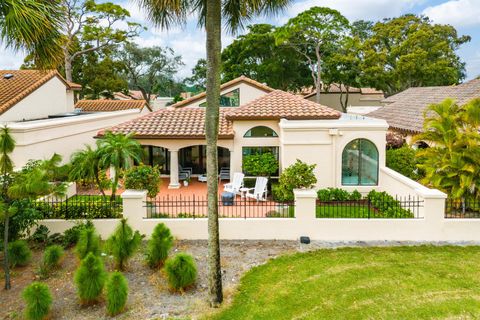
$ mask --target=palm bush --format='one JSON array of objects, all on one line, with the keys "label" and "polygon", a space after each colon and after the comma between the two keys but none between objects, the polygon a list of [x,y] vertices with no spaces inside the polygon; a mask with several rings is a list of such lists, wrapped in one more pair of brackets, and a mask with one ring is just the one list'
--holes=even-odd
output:
[{"label": "palm bush", "polygon": [[192,256],[185,253],[180,253],[169,259],[168,258],[165,264],[165,271],[167,275],[168,282],[171,288],[175,290],[183,290],[188,287],[192,285],[196,282],[197,274],[197,269],[195,261]]},{"label": "palm bush", "polygon": [[8,246],[9,250],[9,260],[10,264],[12,267],[19,266],[25,266],[30,262],[32,255],[31,251],[28,246],[26,241],[22,240],[17,240],[13,242],[11,242]]},{"label": "palm bush", "polygon": [[77,256],[82,260],[87,254],[91,252],[95,255],[100,255],[100,238],[96,231],[94,227],[87,228],[81,229],[76,247]]},{"label": "palm bush", "polygon": [[74,281],[77,287],[77,293],[83,305],[84,304],[89,304],[95,302],[101,294],[107,277],[102,260],[91,252],[90,251],[82,261],[74,276]]},{"label": "palm bush", "polygon": [[23,290],[22,296],[24,300],[26,305],[25,314],[26,319],[31,320],[39,320],[46,319],[50,311],[51,306],[52,302],[52,296],[49,289],[47,285],[39,282],[33,282]]},{"label": "palm bush", "polygon": [[128,284],[126,279],[124,275],[120,272],[113,272],[109,278],[106,284],[107,312],[111,317],[120,313],[124,310],[127,301],[128,293]]},{"label": "palm bush", "polygon": [[147,264],[152,268],[156,268],[162,266],[167,258],[170,250],[173,245],[173,238],[169,228],[165,224],[161,223],[157,224],[148,243],[147,247],[146,258]]},{"label": "palm bush", "polygon": [[107,241],[107,247],[108,251],[112,254],[114,258],[116,263],[116,267],[121,270],[124,270],[125,265],[126,261],[130,258],[140,245],[142,237],[138,231],[133,232],[132,228],[128,225],[126,219],[122,219],[114,232]]}]

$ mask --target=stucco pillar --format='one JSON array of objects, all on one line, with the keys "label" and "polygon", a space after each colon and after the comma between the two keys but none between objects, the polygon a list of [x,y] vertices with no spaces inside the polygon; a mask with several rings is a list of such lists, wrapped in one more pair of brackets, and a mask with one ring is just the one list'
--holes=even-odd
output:
[{"label": "stucco pillar", "polygon": [[169,149],[170,153],[170,182],[168,188],[171,189],[176,189],[180,188],[179,177],[179,173],[178,154],[178,150]]},{"label": "stucco pillar", "polygon": [[305,223],[309,224],[316,219],[316,205],[317,193],[312,189],[294,189],[295,207],[295,218],[301,223],[305,222]]},{"label": "stucco pillar", "polygon": [[147,217],[147,209],[145,203],[147,196],[147,191],[143,190],[125,190],[121,195],[123,203],[123,217],[127,219],[129,224],[131,225],[134,230],[142,230],[143,224],[143,219]]}]

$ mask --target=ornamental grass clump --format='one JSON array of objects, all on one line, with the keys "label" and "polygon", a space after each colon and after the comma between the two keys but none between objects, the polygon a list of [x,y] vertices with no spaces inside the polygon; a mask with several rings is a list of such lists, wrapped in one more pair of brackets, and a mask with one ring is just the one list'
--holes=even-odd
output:
[{"label": "ornamental grass clump", "polygon": [[51,271],[56,269],[60,267],[61,261],[64,255],[64,251],[62,247],[58,245],[51,245],[46,248],[43,257],[40,267],[40,275],[44,278],[48,276]]},{"label": "ornamental grass clump", "polygon": [[174,240],[169,228],[163,223],[156,224],[156,226],[149,241],[147,246],[146,257],[146,261],[150,268],[157,268],[162,266],[167,258],[170,250],[173,245]]},{"label": "ornamental grass clump", "polygon": [[102,292],[107,276],[104,267],[103,262],[100,257],[96,256],[91,251],[82,261],[74,276],[74,280],[77,287],[77,293],[82,304],[90,304],[96,302]]},{"label": "ornamental grass clump", "polygon": [[166,260],[165,267],[165,271],[167,275],[168,282],[171,288],[177,291],[182,291],[186,288],[192,285],[196,282],[197,274],[197,269],[195,261],[192,256],[185,253],[179,253],[173,257]]},{"label": "ornamental grass clump", "polygon": [[114,232],[111,236],[107,241],[107,250],[112,254],[114,258],[116,263],[116,267],[120,270],[124,270],[126,262],[133,254],[138,248],[141,243],[142,235],[137,231],[133,232],[132,228],[128,225],[126,219],[122,219]]},{"label": "ornamental grass clump", "polygon": [[10,262],[11,267],[22,266],[26,266],[31,260],[32,255],[31,251],[28,246],[26,241],[22,240],[17,240],[8,244],[9,264]]},{"label": "ornamental grass clump", "polygon": [[52,302],[52,296],[48,287],[46,284],[38,282],[33,282],[23,290],[22,296],[24,300],[26,305],[25,312],[25,318],[28,320],[42,320],[47,318],[51,308]]},{"label": "ornamental grass clump", "polygon": [[79,236],[78,241],[76,247],[76,253],[80,260],[86,257],[88,253],[92,253],[98,256],[100,253],[100,236],[96,232],[95,227],[89,227],[81,230]]},{"label": "ornamental grass clump", "polygon": [[106,306],[108,315],[114,316],[120,313],[124,310],[127,301],[128,293],[128,284],[126,279],[124,275],[120,272],[113,272],[109,278],[106,284]]}]

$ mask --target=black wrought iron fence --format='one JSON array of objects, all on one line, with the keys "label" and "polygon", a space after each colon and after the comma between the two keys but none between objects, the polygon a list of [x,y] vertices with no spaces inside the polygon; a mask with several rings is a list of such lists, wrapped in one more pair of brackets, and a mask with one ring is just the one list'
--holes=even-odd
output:
[{"label": "black wrought iron fence", "polygon": [[[231,201],[226,201],[218,200],[219,218],[293,218],[295,209],[294,202],[280,202],[268,200],[266,201],[258,201],[237,196]],[[147,210],[147,218],[206,218],[208,215],[208,202],[206,197],[195,196],[185,197],[181,196],[175,197],[166,196],[149,199],[144,203]]]},{"label": "black wrought iron fence", "polygon": [[464,200],[458,199],[447,198],[445,208],[445,218],[474,218],[472,219],[480,218],[480,199],[468,199]]},{"label": "black wrought iron fence", "polygon": [[41,199],[32,202],[32,206],[43,216],[43,219],[90,219],[113,218],[117,218],[121,216],[123,209],[122,201],[121,197],[117,196],[112,201],[109,195],[105,197],[94,195],[76,195],[70,198],[48,197]]},{"label": "black wrought iron fence", "polygon": [[408,219],[421,218],[420,214],[420,210],[423,206],[424,201],[416,196],[388,197],[379,196],[371,199],[370,198],[355,200],[345,200],[323,201],[317,200],[316,207],[316,218],[351,218],[368,219],[389,218]]}]

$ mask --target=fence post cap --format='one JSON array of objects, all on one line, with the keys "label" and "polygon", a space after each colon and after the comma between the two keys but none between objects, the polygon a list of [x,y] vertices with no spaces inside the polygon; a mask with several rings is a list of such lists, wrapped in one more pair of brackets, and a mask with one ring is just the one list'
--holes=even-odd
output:
[{"label": "fence post cap", "polygon": [[122,199],[141,199],[147,196],[147,191],[145,190],[140,190],[126,189],[121,195]]},{"label": "fence post cap", "polygon": [[447,194],[444,193],[437,189],[431,189],[426,187],[424,188],[420,188],[416,190],[419,195],[424,198],[431,199],[445,199],[447,198]]},{"label": "fence post cap", "polygon": [[295,198],[317,198],[317,194],[315,190],[313,189],[295,189],[293,190]]}]

